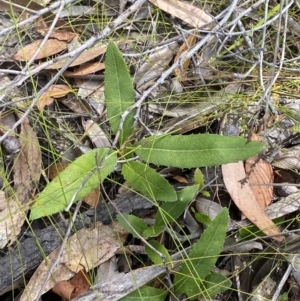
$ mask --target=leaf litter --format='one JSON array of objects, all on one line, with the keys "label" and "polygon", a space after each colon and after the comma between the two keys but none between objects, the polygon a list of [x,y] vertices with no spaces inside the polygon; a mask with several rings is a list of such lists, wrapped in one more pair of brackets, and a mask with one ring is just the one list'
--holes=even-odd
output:
[{"label": "leaf litter", "polygon": [[[39,15],[34,23],[35,31],[47,38],[43,42],[36,37],[19,44],[12,57],[22,65],[36,54],[32,70],[31,86],[26,83],[26,93],[20,88],[26,77],[16,85],[24,95],[15,99],[16,105],[12,101],[7,83],[2,96],[8,106],[20,110],[10,126],[1,127],[1,136],[6,135],[2,143],[3,149],[13,156],[11,172],[6,175],[8,183],[1,192],[1,248],[8,244],[14,245],[32,203],[42,192],[40,178],[43,164],[45,169],[55,161],[54,170],[47,180],[60,182],[52,178],[61,176],[63,172],[58,168],[69,155],[65,147],[61,153],[55,144],[59,135],[53,134],[53,124],[73,115],[77,125],[76,130],[81,138],[71,145],[71,149],[115,148],[114,135],[117,135],[124,111],[141,97],[148,96],[147,106],[140,103],[135,116],[131,120],[133,127],[124,137],[132,140],[134,148],[140,147],[138,154],[146,162],[150,162],[154,165],[174,165],[185,168],[185,157],[193,157],[194,152],[174,159],[162,158],[164,153],[148,152],[147,145],[136,143],[144,137],[170,132],[180,134],[193,132],[195,138],[207,131],[215,132],[213,124],[220,123],[228,111],[236,111],[244,121],[243,135],[249,134],[245,130],[253,131],[253,119],[260,120],[258,109],[262,102],[258,99],[264,90],[263,85],[258,88],[251,84],[257,80],[256,65],[245,67],[240,59],[250,49],[259,49],[260,45],[253,36],[239,36],[235,39],[211,35],[211,29],[216,26],[215,16],[227,16],[217,4],[212,4],[213,8],[181,1],[165,0],[151,0],[139,9],[130,24],[123,15],[132,2],[122,1],[110,4],[116,8],[111,11],[104,0],[102,8],[95,2],[93,6],[84,8],[88,14],[81,11],[79,6],[72,6],[60,15],[57,25],[51,28],[51,22],[57,12],[59,1],[44,15]],[[280,200],[273,188],[273,169],[299,170],[297,141],[292,137],[298,121],[288,117],[288,111],[284,111],[284,117],[277,123],[267,122],[256,133],[266,139],[271,146],[266,156],[259,155],[238,163],[230,163],[222,166],[223,179],[227,191],[237,206],[238,210],[229,205],[213,184],[221,179],[220,173],[208,168],[204,181],[207,201],[196,198],[197,203],[187,207],[203,212],[213,220],[223,207],[229,207],[232,214],[242,214],[273,240],[282,241],[285,229],[271,220],[297,211],[299,207],[298,178],[293,183],[297,192]],[[125,97],[130,104],[124,108],[115,110],[109,121],[113,123],[113,132],[109,130],[105,116],[112,112],[116,97],[112,97],[110,106],[104,107],[104,98],[111,93],[103,88],[103,78],[110,72],[105,70],[105,54],[107,50],[108,40],[113,40],[123,55],[131,75],[125,86],[129,87],[132,77],[136,88],[135,97]],[[245,31],[249,21],[253,30],[263,25],[255,8],[244,6],[234,8],[238,14],[232,15],[231,32]],[[184,199],[184,186],[189,186],[192,181],[186,173],[178,175],[173,170],[165,179],[158,175],[159,167],[155,177],[162,178],[161,183],[167,183],[179,178],[178,183],[172,185],[181,191]],[[88,15],[96,15],[97,9],[102,9],[114,17],[102,33],[99,23],[90,20],[85,24]],[[133,180],[131,187],[151,197],[155,190],[142,172],[140,178]],[[28,8],[29,15],[22,14],[25,22],[33,15],[29,10],[42,10],[41,5],[33,1],[17,0],[19,6],[13,6],[14,13],[23,12],[22,6]],[[223,157],[232,156],[232,152],[226,151],[207,164],[206,154],[195,164],[190,163],[189,168],[199,167],[203,164],[214,165],[224,161]],[[42,95],[37,95],[33,87],[37,82],[39,87],[47,86],[49,79],[41,73],[41,66],[55,78]],[[31,101],[26,101],[26,95],[34,95],[40,114],[31,109],[28,119],[22,117]],[[75,273],[82,267],[82,262],[73,254],[64,264]],[[96,206],[103,188],[98,187],[86,197],[92,206]],[[236,218],[231,220],[228,231],[247,226],[249,221]],[[55,137],[51,139],[51,152],[40,146],[44,136],[49,137],[49,133]],[[279,76],[278,84],[295,96],[295,90]],[[89,45],[81,52],[70,56],[75,59],[67,66],[70,59],[67,53],[85,45]],[[142,25],[145,20],[159,28],[150,34]],[[116,181],[120,181],[120,167],[110,168]],[[269,12],[269,18],[276,16],[280,8],[276,5]],[[289,102],[276,89],[276,99],[283,103]],[[82,18],[84,26],[72,26],[76,18]],[[242,287],[245,293],[260,297],[266,293],[255,293]],[[34,35],[32,29],[20,26],[18,30],[26,30],[28,35]],[[87,233],[80,242],[79,255],[87,239]],[[289,22],[293,33],[298,25],[294,19]],[[116,247],[107,246],[107,251],[112,257]],[[63,296],[68,298],[75,291],[73,286]],[[131,159],[131,154],[122,151],[122,159]],[[116,71],[109,79],[120,83]],[[41,147],[45,157],[51,158],[49,163],[41,159]],[[19,129],[11,130],[17,120],[21,120]],[[125,38],[119,31],[121,27],[129,34]],[[160,17],[154,14],[158,11],[163,17],[159,22],[153,21]],[[254,51],[249,54],[256,63],[257,57]],[[16,64],[6,68],[17,72]],[[269,75],[263,71],[260,83]],[[83,267],[87,271],[100,263]],[[89,37],[94,38],[93,43],[85,44]],[[132,25],[139,21],[137,33]],[[274,45],[274,37],[270,34],[270,45]],[[40,281],[33,276],[29,283]],[[276,29],[279,24],[274,21],[271,26]],[[0,2],[0,8],[11,9]],[[289,67],[289,63],[283,56],[282,61]],[[55,76],[63,68],[62,77]],[[234,86],[234,92],[229,92],[229,86]],[[123,12],[119,21],[117,11]],[[137,187],[137,183],[143,183],[144,188]],[[176,195],[172,193],[170,198],[174,201]],[[183,151],[170,149],[170,153]],[[196,142],[187,140],[189,146]],[[9,166],[9,156],[4,163]],[[299,101],[292,98],[297,103],[299,113]],[[270,240],[265,240],[265,244],[271,244]],[[39,130],[41,137],[34,133]],[[65,191],[61,184],[58,189]],[[238,73],[246,69],[246,74]],[[75,91],[75,97],[69,94]],[[290,39],[288,30],[285,34]],[[74,42],[81,39],[81,44]],[[52,122],[52,129],[47,123]],[[253,114],[252,107],[257,109]],[[70,46],[72,41],[76,46]],[[193,55],[186,55],[194,51]],[[244,262],[249,263],[247,257]]]}]

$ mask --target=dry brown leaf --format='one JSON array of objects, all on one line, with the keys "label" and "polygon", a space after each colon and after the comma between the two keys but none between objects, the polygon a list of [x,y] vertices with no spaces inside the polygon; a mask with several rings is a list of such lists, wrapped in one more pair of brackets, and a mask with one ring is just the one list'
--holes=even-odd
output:
[{"label": "dry brown leaf", "polygon": [[75,288],[76,289],[72,292],[71,299],[73,299],[83,293],[89,289],[90,285],[91,282],[87,273],[85,270],[80,270],[70,281],[70,282]]},{"label": "dry brown leaf", "polygon": [[[274,175],[272,167],[269,163],[262,159],[259,159],[257,155],[253,157],[248,159],[245,163],[245,170],[247,174],[250,187],[260,207],[264,209],[271,203],[273,195],[273,186],[269,184],[274,183]],[[260,137],[254,133],[250,136],[252,141],[261,141]]]},{"label": "dry brown leaf", "polygon": [[[61,41],[71,42],[76,36],[76,33],[67,30],[61,29],[57,30],[52,30],[50,35],[49,38],[53,38],[58,40]],[[40,16],[35,22],[35,27],[36,31],[40,33],[43,37],[44,36],[48,33],[50,27],[49,26],[49,22],[48,25],[45,21],[43,16]]]},{"label": "dry brown leaf", "polygon": [[[81,53],[79,57],[68,66],[71,67],[81,65],[87,62],[92,60],[98,56],[99,56],[105,53],[108,45],[104,45],[100,44],[101,45],[97,45],[92,48],[88,49]],[[46,67],[45,69],[59,69],[65,65],[70,59],[71,58],[67,58],[55,63],[51,65]],[[127,39],[127,41],[123,40],[119,40],[115,42],[117,46],[120,46],[129,42]]]},{"label": "dry brown leaf", "polygon": [[174,175],[176,176],[171,177],[180,183],[184,183],[188,184],[188,182],[186,178],[182,176],[178,175]]},{"label": "dry brown leaf", "polygon": [[27,118],[26,117],[21,125],[20,138],[22,151],[24,155],[26,160],[27,166],[30,172],[30,177],[31,181],[29,185],[32,193],[34,193],[40,178],[42,169],[42,160],[41,151],[37,135],[36,134],[31,127]]},{"label": "dry brown leaf", "polygon": [[59,102],[63,103],[63,104],[74,112],[79,114],[83,114],[90,113],[90,111],[84,103],[75,95],[74,95],[67,98],[60,99]]},{"label": "dry brown leaf", "polygon": [[[69,65],[69,67],[81,65],[82,64],[92,60],[93,59],[98,56],[105,53],[106,51],[107,46],[105,45],[99,45],[97,46],[96,46],[83,52],[76,60]],[[71,58],[67,58],[67,59],[62,60],[51,65],[45,68],[46,69],[59,69],[65,65],[70,59]]]},{"label": "dry brown leaf", "polygon": [[300,170],[300,145],[296,145],[289,148],[287,148],[281,149],[275,157],[273,162],[272,163],[273,166],[284,169],[290,170],[295,169]]},{"label": "dry brown leaf", "polygon": [[[195,45],[196,39],[195,35],[189,35],[186,40],[180,47],[174,60],[175,62],[178,61],[182,53],[187,50],[191,47]],[[175,71],[176,76],[179,81],[185,78],[185,72],[188,68],[191,59],[190,58],[186,60],[185,60],[182,65],[183,70],[180,68],[176,68]]]},{"label": "dry brown leaf", "polygon": [[102,70],[105,68],[105,64],[100,62],[90,62],[82,65],[74,71],[65,71],[63,74],[64,76],[69,77],[76,77],[94,73],[98,71]]},{"label": "dry brown leaf", "polygon": [[82,123],[83,127],[85,130],[85,131],[84,135],[86,135],[90,138],[93,143],[97,148],[110,147],[111,147],[111,144],[103,131],[99,125],[93,121],[89,119],[90,120],[83,120]]},{"label": "dry brown leaf", "polygon": [[16,117],[13,111],[9,110],[4,110],[0,115],[0,128],[1,136],[5,133],[9,132],[9,134],[2,142],[2,146],[7,154],[12,155],[17,153],[20,151],[21,147],[19,139],[14,135],[14,131],[10,130],[16,122]]},{"label": "dry brown leaf", "polygon": [[231,163],[222,165],[222,171],[224,182],[229,193],[232,199],[236,205],[247,218],[261,230],[267,235],[278,235],[271,238],[278,241],[282,241],[284,237],[280,235],[280,230],[259,206],[248,183],[241,183],[246,177],[244,166],[242,161],[236,163]]},{"label": "dry brown leaf", "polygon": [[[59,41],[55,39],[48,39],[41,49],[35,58],[36,60],[50,56],[58,53],[66,49],[67,47],[67,43],[63,41]],[[15,60],[25,61],[30,60],[35,53],[39,47],[43,40],[38,40],[34,42],[25,46],[18,51],[14,56]]]},{"label": "dry brown leaf", "polygon": [[70,86],[66,85],[62,85],[61,84],[57,85],[53,85],[48,88],[39,98],[37,104],[38,109],[41,111],[43,110],[45,106],[51,104],[54,100],[54,98],[60,98],[65,96],[69,93],[73,91],[73,90]]},{"label": "dry brown leaf", "polygon": [[24,206],[23,208],[18,202],[11,197],[7,199],[4,191],[0,191],[0,208],[1,206],[0,215],[0,249],[4,248],[7,244],[11,245],[16,239],[20,231],[26,217],[26,213],[28,209]]},{"label": "dry brown leaf", "polygon": [[149,2],[163,10],[168,13],[180,19],[190,25],[191,27],[196,28],[210,29],[212,26],[211,22],[215,21],[211,17],[202,10],[196,7],[189,3],[181,1],[175,0],[149,0]]},{"label": "dry brown leaf", "polygon": [[61,41],[71,42],[77,35],[76,33],[68,31],[69,30],[56,30],[51,33],[50,38],[53,38],[58,40]]},{"label": "dry brown leaf", "polygon": [[46,171],[45,172],[48,177],[49,180],[52,180],[62,171],[70,164],[66,162],[57,162],[52,164],[46,169]]},{"label": "dry brown leaf", "polygon": [[139,92],[146,90],[161,74],[165,70],[172,59],[178,46],[177,42],[166,46],[154,52],[145,59],[145,61],[137,70],[134,78],[134,82]]},{"label": "dry brown leaf", "polygon": [[75,274],[75,276],[69,281],[61,281],[54,286],[52,290],[57,294],[63,298],[67,300],[71,300],[88,290],[90,286],[90,282],[89,275],[83,270],[82,270]]},{"label": "dry brown leaf", "polygon": [[35,192],[41,173],[41,155],[40,148],[37,137],[30,126],[27,117],[21,125],[20,136],[20,143],[21,149],[14,159],[13,172],[14,192],[13,197],[5,198],[6,204],[5,209],[0,214],[0,247],[3,248],[9,241],[9,245],[16,241],[18,235],[25,220],[27,211],[29,210],[28,204]]},{"label": "dry brown leaf", "polygon": [[63,300],[71,300],[71,296],[73,291],[74,291],[75,288],[69,281],[63,280],[57,283],[56,283],[52,289],[52,291],[61,297],[65,299]]},{"label": "dry brown leaf", "polygon": [[[68,239],[66,246],[61,257],[60,263],[53,273],[51,278],[44,289],[43,293],[53,288],[55,284],[63,280],[67,280],[74,276],[80,270],[84,269],[87,271],[110,259],[125,241],[127,234],[123,228],[116,223],[112,226],[104,225],[97,223],[95,229],[81,229],[74,235]],[[59,248],[58,248],[47,257],[40,265],[37,269],[27,285],[21,297],[20,301],[35,300],[42,286],[46,279],[49,268],[55,261],[57,259]]]},{"label": "dry brown leaf", "polygon": [[105,104],[105,102],[104,85],[102,85],[98,88],[87,97],[87,102],[92,106],[99,116],[102,116],[104,110]]},{"label": "dry brown leaf", "polygon": [[84,198],[84,202],[91,206],[95,208],[98,205],[100,197],[100,190],[101,189],[97,188],[95,189]]},{"label": "dry brown leaf", "polygon": [[248,181],[251,189],[261,209],[264,209],[271,203],[273,194],[273,186],[269,184],[274,183],[274,177],[273,170],[270,164],[263,159],[259,159],[255,156],[246,160],[245,165],[245,170],[248,176]]}]

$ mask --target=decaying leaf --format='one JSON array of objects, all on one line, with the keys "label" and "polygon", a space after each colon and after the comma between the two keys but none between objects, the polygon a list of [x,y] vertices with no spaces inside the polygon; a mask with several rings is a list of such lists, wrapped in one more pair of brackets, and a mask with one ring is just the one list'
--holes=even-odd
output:
[{"label": "decaying leaf", "polygon": [[77,93],[77,95],[84,98],[89,96],[90,95],[104,84],[100,82],[100,81],[84,79],[75,78],[75,82],[77,87],[79,87],[79,89]]},{"label": "decaying leaf", "polygon": [[9,130],[12,128],[16,121],[16,117],[13,111],[9,110],[4,110],[0,115],[0,136],[9,132],[8,136],[2,141],[2,146],[5,150],[6,154],[11,155],[18,153],[20,151],[21,147],[19,139],[16,136],[14,132],[14,131]]},{"label": "decaying leaf", "polygon": [[27,117],[21,125],[20,138],[19,137],[21,149],[14,159],[13,172],[14,192],[11,196],[6,198],[5,195],[2,195],[2,204],[4,203],[3,209],[0,213],[0,248],[2,248],[9,242],[10,245],[16,240],[18,235],[25,220],[28,209],[28,203],[32,198],[35,192],[41,173],[41,155],[39,143],[36,135],[30,126]]},{"label": "decaying leaf", "polygon": [[270,164],[263,159],[259,159],[255,156],[246,160],[245,165],[245,170],[248,175],[248,180],[251,189],[261,209],[264,209],[271,203],[273,195],[273,186],[269,184],[274,182],[274,177],[273,170]]},{"label": "decaying leaf", "polygon": [[[178,61],[183,52],[187,50],[191,47],[195,45],[196,40],[196,36],[194,35],[189,35],[186,40],[181,46],[178,51],[176,56],[174,60],[175,62]],[[175,71],[176,76],[179,81],[185,78],[185,72],[188,68],[191,59],[190,58],[186,60],[185,60],[182,65],[182,69],[180,68],[176,68]]]},{"label": "decaying leaf", "polygon": [[71,97],[59,99],[59,102],[64,104],[67,107],[74,112],[82,115],[90,112],[87,105],[80,100],[76,95],[72,95]]},{"label": "decaying leaf", "polygon": [[[58,40],[61,41],[69,42],[73,40],[76,35],[75,33],[67,30],[62,29],[58,29],[56,30],[52,30],[50,35],[49,38],[53,38]],[[36,31],[40,33],[43,36],[45,36],[48,32],[50,30],[49,23],[46,23],[43,16],[40,16],[35,22],[35,27]]]},{"label": "decaying leaf", "polygon": [[[30,172],[30,181],[29,186],[32,192],[34,192],[37,184],[39,181],[41,175],[42,165],[42,159],[40,147],[37,135],[33,130],[29,123],[29,121],[26,117],[21,125],[20,138],[22,151],[24,155],[26,160],[27,166]],[[25,179],[23,179],[24,184]]]},{"label": "decaying leaf", "polygon": [[20,231],[26,217],[26,213],[29,208],[23,207],[15,200],[11,197],[7,199],[4,191],[0,191],[0,249],[4,248],[8,243],[11,244],[15,241]]},{"label": "decaying leaf", "polygon": [[101,189],[97,188],[95,189],[84,198],[84,202],[93,207],[96,208],[97,204],[98,205],[101,193],[100,195],[100,190]]},{"label": "decaying leaf", "polygon": [[63,41],[59,41],[56,39],[50,39],[46,41],[46,42],[41,49],[40,46],[43,40],[41,39],[42,40],[37,40],[21,48],[14,56],[15,60],[25,61],[30,60],[38,49],[40,50],[35,58],[36,60],[38,59],[45,58],[52,55],[56,54],[66,49],[67,47],[67,43]]},{"label": "decaying leaf", "polygon": [[94,73],[98,71],[102,70],[105,68],[105,64],[100,62],[90,62],[88,63],[82,64],[81,66],[74,71],[65,71],[63,74],[64,76],[69,77],[76,77]]},{"label": "decaying leaf", "polygon": [[72,88],[70,87],[71,86],[58,84],[59,85],[53,85],[48,88],[39,98],[37,104],[37,106],[40,111],[42,111],[45,106],[51,104],[54,100],[56,98],[60,98],[65,96],[69,93],[72,92]]},{"label": "decaying leaf", "polygon": [[300,170],[300,145],[295,145],[295,146],[285,149],[280,150],[279,152],[274,159],[272,163],[273,166],[284,169],[295,169]]},{"label": "decaying leaf", "polygon": [[111,144],[105,134],[101,128],[98,124],[91,120],[84,120],[83,119],[82,124],[85,130],[85,135],[86,135],[90,138],[94,145],[98,148],[106,147],[110,147],[112,145]]},{"label": "decaying leaf", "polygon": [[[74,61],[69,65],[69,67],[76,66],[80,65],[89,61],[90,61],[96,57],[101,55],[105,53],[106,51],[107,46],[102,44],[100,45],[98,45],[85,51]],[[59,69],[63,67],[69,60],[69,58],[62,60],[51,65],[45,68],[48,69]]]},{"label": "decaying leaf", "polygon": [[141,66],[137,71],[134,80],[136,87],[140,92],[145,90],[149,86],[153,84],[152,80],[156,80],[166,68],[173,57],[174,53],[177,48],[177,43],[173,43],[157,51],[153,52]]},{"label": "decaying leaf", "polygon": [[194,28],[198,28],[200,27],[207,30],[211,28],[213,20],[213,18],[211,17],[202,10],[187,2],[180,1],[176,0],[149,0],[149,2],[175,17],[176,17],[187,23],[189,25]]},{"label": "decaying leaf", "polygon": [[78,296],[89,289],[90,285],[90,281],[89,276],[84,270],[81,270],[77,273],[76,273],[74,277],[69,280],[71,281],[66,281],[64,280],[59,282],[54,286],[52,290],[57,294],[66,300],[71,300]]},{"label": "decaying leaf", "polygon": [[105,99],[104,89],[104,85],[99,86],[94,92],[87,97],[87,101],[95,110],[99,116],[103,115]]},{"label": "decaying leaf", "polygon": [[[79,231],[74,235],[68,239],[67,244],[60,259],[58,267],[54,271],[43,292],[43,293],[54,287],[55,284],[61,281],[70,279],[72,277],[81,270],[88,271],[111,258],[124,242],[126,238],[127,234],[122,227],[115,223],[111,226],[104,225],[100,223],[97,223],[95,229],[83,229]],[[49,268],[55,261],[57,259],[59,248],[58,248],[47,257],[40,265],[31,278],[22,295],[20,301],[35,300],[43,284],[46,279]]]},{"label": "decaying leaf", "polygon": [[276,225],[273,222],[265,213],[258,204],[248,183],[243,181],[246,179],[246,175],[242,160],[237,163],[231,163],[222,165],[222,170],[224,182],[229,193],[232,199],[237,206],[245,216],[261,230],[267,235],[277,235],[272,238],[278,241],[282,241],[284,237],[280,235],[280,231]]}]

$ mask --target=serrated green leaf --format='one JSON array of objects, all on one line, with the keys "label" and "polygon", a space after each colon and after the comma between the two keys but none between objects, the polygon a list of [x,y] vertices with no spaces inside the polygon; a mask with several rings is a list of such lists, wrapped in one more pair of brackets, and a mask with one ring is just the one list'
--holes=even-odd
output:
[{"label": "serrated green leaf", "polygon": [[[132,229],[128,224],[129,223],[139,235],[143,237],[143,233],[148,227],[144,220],[133,215],[123,213],[123,216],[117,215],[117,219],[121,225],[125,230],[133,235],[133,237],[138,238],[140,237],[132,230]],[[125,222],[126,221],[122,218],[124,217],[127,220],[128,223]]]},{"label": "serrated green leaf", "polygon": [[[155,240],[151,240],[147,242],[158,251],[164,255],[165,257],[166,263],[171,263],[172,261],[170,256],[166,248]],[[165,264],[162,262],[162,258],[147,245],[145,245],[145,250],[147,254],[154,264],[160,265]]]},{"label": "serrated green leaf", "polygon": [[194,186],[189,186],[177,192],[177,202],[163,203],[158,210],[156,216],[155,225],[158,226],[166,225],[168,222],[176,220],[184,211],[186,208],[188,204],[195,196],[198,190],[198,185],[192,185]]},{"label": "serrated green leaf", "polygon": [[145,285],[130,293],[126,296],[118,300],[123,301],[134,301],[138,300],[149,301],[164,301],[168,292],[167,290],[163,290],[151,287]]},{"label": "serrated green leaf", "polygon": [[230,288],[232,284],[231,282],[226,276],[212,272],[211,274],[210,274],[205,278],[203,290],[199,291],[199,294],[201,294],[203,298],[207,298],[211,299],[212,298],[218,294],[229,289]]},{"label": "serrated green leaf", "polygon": [[[95,149],[81,156],[69,165],[56,177],[51,181],[39,195],[31,209],[30,218],[32,220],[45,216],[48,216],[61,211],[67,207],[75,194],[76,194],[75,201],[83,198],[96,188],[114,169],[117,162],[117,157],[116,153],[107,154],[110,150],[107,148],[102,148],[100,149]],[[92,173],[93,169],[101,163],[100,167]],[[101,162],[103,158],[105,160]]]},{"label": "serrated green leaf", "polygon": [[155,237],[161,233],[165,230],[165,226],[163,225],[152,225],[154,226],[150,226],[143,232],[143,236],[144,238]]},{"label": "serrated green leaf", "polygon": [[205,279],[210,273],[213,268],[218,257],[222,250],[225,239],[228,222],[228,210],[224,207],[203,233],[198,241],[194,244],[192,249],[187,258],[182,265],[179,271],[175,276],[174,282],[175,292],[178,293],[185,293],[190,297],[194,297],[198,294]]},{"label": "serrated green leaf", "polygon": [[239,137],[214,135],[215,134],[197,134],[195,135],[184,135],[152,136],[144,139],[135,144],[134,147],[136,147],[135,151],[140,157],[144,161],[158,165],[170,166],[182,168],[189,168],[209,166],[215,166],[232,162],[235,162],[246,159],[258,153],[262,150],[263,146],[261,143],[253,141],[248,142],[247,140]]},{"label": "serrated green leaf", "polygon": [[[104,80],[105,94],[105,102],[107,109],[107,113],[111,128],[115,135],[118,131],[121,119],[121,115],[131,106],[135,103],[135,97],[133,83],[121,53],[116,45],[112,42],[110,42],[107,48],[105,60],[105,76]],[[126,139],[130,136],[133,130],[134,118],[135,111],[131,111],[125,119],[119,139],[120,144],[123,144]]]},{"label": "serrated green leaf", "polygon": [[195,184],[198,184],[199,185],[199,189],[202,189],[204,186],[204,176],[202,172],[199,168],[196,168],[194,174],[194,180]]},{"label": "serrated green leaf", "polygon": [[172,185],[170,185],[168,181],[160,175],[153,169],[143,163],[131,161],[123,164],[122,169],[122,173],[124,177],[132,187],[146,196],[153,198],[154,200],[158,200],[168,202],[175,202],[177,199],[176,192]]}]

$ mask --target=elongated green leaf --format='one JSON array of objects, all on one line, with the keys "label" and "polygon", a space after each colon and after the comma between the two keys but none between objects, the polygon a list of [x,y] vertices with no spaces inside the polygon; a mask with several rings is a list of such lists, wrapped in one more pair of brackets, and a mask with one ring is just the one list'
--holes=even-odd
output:
[{"label": "elongated green leaf", "polygon": [[149,163],[153,163],[159,165],[170,166],[182,168],[189,168],[205,166],[215,166],[232,162],[235,162],[246,159],[258,153],[262,150],[262,144],[258,142],[249,142],[241,137],[224,136],[209,134],[198,134],[194,135],[185,135],[153,136],[146,138],[135,144],[136,149],[135,151],[140,157],[142,159]]},{"label": "elongated green leaf", "polygon": [[[139,238],[138,234],[143,237],[143,233],[148,227],[144,220],[138,217],[129,214],[123,213],[123,218],[121,215],[117,215],[117,219],[121,225],[125,230],[133,235],[133,237],[138,238]],[[135,231],[134,232],[132,228],[134,228]],[[131,227],[128,225],[129,224],[133,227]],[[136,235],[135,230],[137,233],[137,234]],[[126,221],[124,220],[125,218],[126,220]],[[128,223],[125,222],[127,221]]]},{"label": "elongated green leaf", "polygon": [[[95,149],[81,156],[73,162],[48,184],[35,201],[35,202],[31,210],[30,219],[36,219],[44,216],[48,216],[61,211],[65,209],[76,193],[75,201],[83,198],[92,191],[113,171],[117,161],[117,155],[114,153],[108,154],[109,149],[105,148],[100,149]],[[93,172],[91,171],[100,164],[101,167]],[[107,154],[107,157],[101,162],[101,161]]]},{"label": "elongated green leaf", "polygon": [[194,244],[192,249],[187,258],[182,265],[178,273],[175,277],[174,281],[175,293],[185,293],[190,297],[194,297],[201,293],[203,286],[203,282],[213,268],[218,257],[222,250],[225,239],[228,222],[228,210],[224,207],[203,233],[200,239]]},{"label": "elongated green leaf", "polygon": [[[166,248],[157,241],[155,240],[151,240],[147,242],[158,251],[164,255],[165,257],[166,263],[168,263],[168,264],[172,262],[171,257],[168,252]],[[147,245],[145,245],[145,250],[147,254],[154,264],[155,263],[156,265],[160,265],[164,264],[161,257],[155,252]]]},{"label": "elongated green leaf", "polygon": [[118,300],[123,301],[135,301],[139,300],[148,301],[164,301],[168,292],[165,288],[164,290],[144,285],[138,289],[130,293],[126,296]]},{"label": "elongated green leaf", "polygon": [[[105,62],[105,77],[104,81],[105,91],[105,101],[107,109],[107,113],[113,134],[116,134],[118,130],[121,119],[121,115],[131,106],[135,103],[135,97],[132,79],[130,77],[128,70],[121,53],[116,45],[112,42],[110,42],[107,48]],[[134,118],[134,111],[132,111],[126,118],[124,122],[119,140],[121,145],[131,134],[133,130]]]},{"label": "elongated green leaf", "polygon": [[123,164],[122,169],[122,173],[124,177],[132,187],[143,194],[143,195],[148,196],[154,199],[169,202],[176,202],[177,198],[176,192],[170,183],[160,175],[153,169],[143,163],[131,161]]},{"label": "elongated green leaf", "polygon": [[[144,238],[156,237],[157,236],[164,231],[165,231],[165,225],[151,225],[153,226],[150,226],[146,229],[144,230],[143,235]],[[167,204],[171,204],[169,203],[164,203]],[[174,204],[174,202],[171,203]]]},{"label": "elongated green leaf", "polygon": [[155,220],[155,225],[158,226],[166,225],[168,222],[176,220],[184,211],[186,208],[188,204],[195,196],[198,190],[198,185],[192,185],[194,186],[189,186],[177,192],[177,202],[166,202],[161,205],[157,212]]}]

